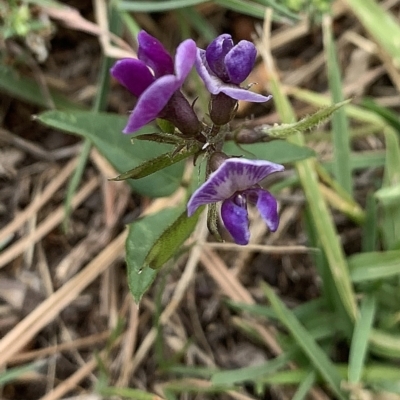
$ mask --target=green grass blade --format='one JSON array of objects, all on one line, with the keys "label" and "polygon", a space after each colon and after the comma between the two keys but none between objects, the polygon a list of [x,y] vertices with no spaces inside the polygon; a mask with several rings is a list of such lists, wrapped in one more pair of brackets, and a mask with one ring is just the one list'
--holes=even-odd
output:
[{"label": "green grass blade", "polygon": [[297,390],[292,399],[293,400],[303,400],[306,398],[307,394],[315,383],[316,379],[316,375],[314,371],[310,371],[304,379],[299,386]]},{"label": "green grass blade", "polygon": [[[349,126],[346,115],[343,109],[339,109],[332,115],[332,123],[335,167],[334,167],[336,179],[343,188],[350,194],[352,194],[352,182],[350,162],[350,147]],[[333,103],[338,103],[343,101],[343,94],[341,88],[341,78],[332,32],[332,21],[329,16],[325,16],[323,20],[323,33],[325,54],[327,61],[328,79]]]},{"label": "green grass blade", "polygon": [[359,319],[356,322],[351,343],[349,361],[348,379],[351,384],[354,384],[360,382],[368,349],[368,344],[376,309],[376,300],[374,296],[365,296],[362,301],[361,306]]},{"label": "green grass blade", "polygon": [[[385,153],[382,151],[364,151],[362,152],[353,152],[351,155],[351,162],[350,160],[351,169],[354,170],[369,168],[384,166],[385,162]],[[328,161],[323,163],[323,166],[329,171],[333,171],[333,162]]]},{"label": "green grass blade", "polygon": [[24,373],[32,372],[39,369],[44,363],[44,361],[38,361],[25,365],[12,368],[11,368],[1,372],[0,375],[0,388],[4,385],[17,379],[22,375],[26,374]]},{"label": "green grass blade", "polygon": [[368,194],[366,204],[365,211],[365,222],[363,227],[362,244],[362,252],[371,252],[375,251],[377,242],[378,231],[377,230],[378,223],[376,202],[372,194]]},{"label": "green grass blade", "polygon": [[[357,313],[357,307],[348,269],[343,249],[340,242],[332,217],[322,194],[319,189],[319,184],[314,163],[317,162],[313,159],[308,159],[295,164],[310,210],[320,241],[326,255],[330,270],[343,306],[351,320],[355,320]],[[289,101],[281,88],[276,74],[271,73],[271,91],[282,122],[286,123],[290,123],[294,121],[295,117]],[[303,134],[296,134],[287,139],[292,143],[302,146],[305,143]],[[269,66],[270,71],[274,70]]]},{"label": "green grass blade", "polygon": [[321,348],[309,334],[308,332],[293,314],[275,294],[272,288],[268,284],[263,284],[263,288],[265,293],[281,322],[289,331],[299,346],[307,356],[316,369],[324,379],[338,399],[345,400],[346,398],[340,387],[341,382],[341,378],[336,368]]},{"label": "green grass blade", "polygon": [[218,34],[213,25],[194,8],[192,7],[188,7],[177,11],[179,17],[188,22],[202,37],[204,39],[209,42],[213,41]]},{"label": "green grass blade", "polygon": [[391,126],[396,130],[399,135],[400,133],[400,116],[396,113],[389,109],[389,108],[378,105],[373,99],[374,98],[364,98],[361,104],[368,109],[373,111],[375,112],[380,116]]},{"label": "green grass blade", "polygon": [[[4,65],[0,65],[0,90],[8,93],[20,99],[44,108],[51,108],[51,104],[48,104],[46,97],[42,95],[42,89],[36,81],[30,78],[24,76],[8,66]],[[70,100],[55,90],[49,89],[52,100],[57,109],[72,110],[81,109],[85,109],[86,107]]]},{"label": "green grass blade", "polygon": [[[374,363],[369,365],[363,370],[362,381],[367,384],[372,385],[390,381],[395,382],[399,380],[399,373],[398,368],[395,368],[391,365]],[[295,370],[291,370],[279,371],[272,375],[266,377],[260,382],[273,385],[297,385],[304,381],[309,374],[309,370],[303,368],[299,368]],[[346,379],[348,370],[347,364],[335,364],[335,367],[339,373],[342,379]],[[320,379],[317,375],[317,383],[321,382]]]},{"label": "green grass blade", "polygon": [[122,11],[139,12],[159,12],[171,10],[176,10],[182,8],[197,5],[203,3],[209,0],[182,0],[160,1],[153,1],[149,2],[137,1],[125,1],[121,0],[116,2],[117,8]]},{"label": "green grass blade", "polygon": [[[370,339],[371,346],[371,350],[375,353],[390,359],[394,359],[398,360],[400,357],[400,335],[396,335],[387,333],[380,330],[374,329],[371,334]],[[399,370],[395,368],[395,369],[399,375]],[[397,375],[397,379],[400,377]]]},{"label": "green grass blade", "polygon": [[383,50],[387,52],[392,59],[395,67],[400,69],[400,48],[399,44],[400,32],[400,26],[397,20],[388,12],[386,12],[378,2],[374,0],[343,0],[344,3],[348,5],[370,34],[379,44]]},{"label": "green grass blade", "polygon": [[212,383],[215,385],[228,385],[237,384],[241,382],[249,381],[253,381],[256,379],[273,373],[280,369],[284,368],[291,359],[293,355],[293,351],[291,352],[287,352],[280,355],[272,360],[270,360],[265,363],[261,365],[254,366],[242,368],[231,370],[219,371],[212,375]]},{"label": "green grass blade", "polygon": [[400,274],[400,250],[392,250],[394,251],[360,253],[349,257],[348,260],[352,280],[356,283],[379,280],[380,279],[389,278]]},{"label": "green grass blade", "polygon": [[375,194],[378,199],[383,210],[382,227],[382,231],[385,247],[387,249],[394,249],[399,245],[400,237],[400,210],[399,193],[400,171],[400,146],[399,139],[393,129],[388,127],[385,131],[386,147],[386,158],[383,188]]},{"label": "green grass blade", "polygon": [[129,14],[129,12],[118,10],[119,15],[125,26],[128,31],[133,39],[136,39],[137,36],[141,29],[141,28],[137,23],[135,19]]}]

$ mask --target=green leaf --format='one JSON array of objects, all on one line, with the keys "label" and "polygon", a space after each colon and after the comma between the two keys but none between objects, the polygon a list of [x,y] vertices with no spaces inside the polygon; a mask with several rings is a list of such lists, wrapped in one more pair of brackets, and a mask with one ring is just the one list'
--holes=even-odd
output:
[{"label": "green leaf", "polygon": [[[352,195],[352,180],[350,162],[350,146],[349,123],[343,108],[333,115],[332,120],[332,126],[334,150],[334,164],[335,176],[340,185],[344,188],[348,194]],[[323,34],[324,50],[327,61],[327,69],[329,85],[333,102],[337,103],[343,100],[341,77],[333,36],[332,19],[326,14],[323,19]]]},{"label": "green leaf", "polygon": [[384,181],[383,188],[375,194],[378,199],[379,199],[383,209],[382,228],[382,232],[385,245],[385,249],[393,249],[397,247],[399,243],[400,233],[400,205],[396,198],[399,194],[400,174],[400,145],[398,137],[392,128],[386,128],[385,132],[386,146],[386,159],[384,175]]},{"label": "green leaf", "polygon": [[[294,21],[299,20],[298,14],[292,12],[277,2],[270,0],[262,2],[258,0],[259,1],[252,2],[248,0],[215,0],[217,4],[221,6],[239,13],[252,16],[258,18],[262,19],[265,17],[266,7],[270,7],[274,9],[273,20],[279,20],[283,19],[286,20],[289,18]],[[263,5],[259,3],[264,3]]]},{"label": "green leaf", "polygon": [[394,68],[400,68],[400,48],[398,40],[400,36],[400,27],[397,19],[389,11],[385,11],[383,7],[375,0],[343,0],[344,4],[348,5],[370,35],[378,42],[381,50],[385,51],[392,60]]},{"label": "green leaf", "polygon": [[337,397],[338,399],[345,400],[346,397],[341,389],[341,378],[339,373],[335,366],[329,359],[326,354],[311,336],[304,327],[293,314],[276,295],[271,287],[264,283],[263,288],[265,293],[281,322],[290,332],[296,342],[310,360],[314,366],[328,384]]},{"label": "green leaf", "polygon": [[[388,358],[394,358],[398,360],[400,357],[400,335],[396,335],[390,334],[381,330],[373,329],[370,337],[371,349],[377,354],[384,356]],[[399,375],[396,376],[398,380]],[[396,369],[397,373],[398,374],[398,370]]]},{"label": "green leaf", "polygon": [[386,107],[381,106],[375,102],[373,98],[364,98],[361,104],[368,109],[373,111],[375,112],[379,115],[400,134],[400,119],[399,115],[388,108]]},{"label": "green leaf", "polygon": [[225,152],[231,155],[239,155],[245,152],[245,158],[256,159],[262,159],[277,163],[287,163],[299,161],[314,156],[315,154],[313,150],[307,147],[300,146],[284,141],[274,141],[262,144],[258,143],[247,145],[241,145],[239,146],[233,142],[227,142],[224,147]]},{"label": "green leaf", "polygon": [[[98,113],[86,111],[67,112],[55,111],[48,111],[41,114],[37,117],[39,121],[48,126],[58,129],[90,139],[97,148],[110,162],[118,171],[126,171],[134,165],[139,165],[153,157],[171,149],[170,146],[156,143],[148,143],[136,142],[132,146],[130,136],[122,134],[122,130],[126,124],[126,117],[108,113]],[[175,164],[145,179],[138,181],[129,181],[129,183],[135,191],[143,195],[151,197],[160,197],[169,195],[175,191],[180,183],[183,170],[183,164]],[[143,133],[154,131],[153,127],[144,127],[139,131]]]},{"label": "green leaf", "polygon": [[41,361],[37,361],[32,363],[21,366],[16,367],[5,370],[0,373],[0,387],[2,387],[8,383],[9,383],[19,378],[23,375],[27,373],[40,370],[44,365],[46,361],[42,360]]},{"label": "green leaf", "polygon": [[352,100],[346,100],[327,107],[325,107],[306,117],[297,122],[289,123],[277,124],[274,126],[263,125],[257,128],[257,131],[261,131],[263,133],[268,137],[280,139],[283,139],[294,134],[301,133],[312,129],[316,127],[321,123],[325,121],[336,111],[342,107],[350,102]]},{"label": "green leaf", "polygon": [[201,150],[200,146],[194,146],[188,149],[187,148],[183,149],[179,152],[175,152],[163,154],[153,159],[147,161],[141,164],[137,167],[121,174],[115,178],[109,180],[118,181],[129,179],[138,179],[143,178],[147,176],[179,162],[195,154]]},{"label": "green leaf", "polygon": [[348,379],[351,384],[354,384],[360,382],[368,349],[368,344],[374,318],[376,307],[376,302],[375,297],[366,295],[362,301],[359,318],[356,322],[354,330],[350,349]]},{"label": "green leaf", "polygon": [[348,257],[348,263],[352,280],[356,283],[372,281],[379,279],[389,278],[400,274],[400,250],[393,250],[395,251],[377,252],[371,252],[358,254]]},{"label": "green leaf", "polygon": [[175,131],[175,127],[171,122],[164,119],[158,118],[157,117],[156,122],[157,124],[163,133],[173,134]]},{"label": "green leaf", "polygon": [[362,252],[373,252],[376,248],[378,232],[378,220],[376,203],[375,199],[371,193],[369,193],[366,198],[365,215],[366,216],[364,224],[362,228]]},{"label": "green leaf", "polygon": [[400,183],[396,184],[397,185],[382,188],[375,193],[375,196],[381,203],[385,208],[387,207],[398,206],[400,203]]},{"label": "green leaf", "polygon": [[175,208],[167,208],[155,214],[146,216],[139,220],[129,224],[128,236],[125,244],[126,250],[126,259],[128,271],[128,282],[130,290],[136,302],[139,303],[143,295],[148,289],[156,277],[158,271],[148,268],[143,268],[145,258],[151,249],[155,242],[167,227],[174,222],[181,212],[181,209]]},{"label": "green leaf", "polygon": [[294,351],[290,351],[280,355],[272,360],[268,360],[267,362],[260,365],[241,368],[233,370],[217,371],[212,377],[212,383],[215,385],[230,385],[248,381],[253,381],[259,378],[273,373],[280,369],[282,369],[286,366],[293,356]]},{"label": "green leaf", "polygon": [[293,400],[301,400],[305,399],[309,391],[310,391],[316,380],[316,375],[314,371],[310,371],[307,375],[303,380],[299,386],[298,389],[292,399]]},{"label": "green leaf", "polygon": [[157,269],[161,267],[171,258],[176,254],[184,242],[193,231],[197,223],[199,217],[204,207],[201,207],[189,218],[186,210],[164,231],[151,248],[146,257],[143,264],[143,268],[149,266],[153,269]]},{"label": "green leaf", "polygon": [[[357,306],[354,291],[351,282],[345,256],[332,216],[320,189],[315,168],[315,159],[310,159],[296,163],[296,169],[307,199],[313,224],[326,256],[326,265],[330,270],[329,272],[332,277],[341,302],[348,315],[350,320],[355,320],[357,313]],[[275,104],[282,121],[289,123],[295,120],[295,115],[288,98],[279,81],[276,74],[272,69],[271,74],[271,92],[274,97]],[[304,136],[300,134],[289,136],[288,140],[293,144],[302,146],[305,142]]]},{"label": "green leaf", "polygon": [[76,110],[79,106],[80,110],[86,107],[71,101],[56,91],[51,89],[49,89],[51,97],[50,101],[44,96],[42,87],[34,80],[22,75],[13,69],[5,65],[0,65],[0,91],[5,91],[18,98],[44,108],[52,108],[51,100],[57,108],[71,110]]},{"label": "green leaf", "polygon": [[181,0],[159,1],[144,2],[142,1],[132,1],[120,0],[116,2],[118,9],[122,11],[145,12],[160,12],[170,10],[174,10],[185,7],[197,5],[205,2],[208,0]]},{"label": "green leaf", "polygon": [[184,139],[175,135],[166,133],[158,132],[154,132],[156,133],[142,134],[144,135],[139,134],[135,134],[135,136],[131,139],[131,143],[133,144],[138,140],[155,142],[159,143],[163,143],[175,145],[180,145],[184,144]]}]

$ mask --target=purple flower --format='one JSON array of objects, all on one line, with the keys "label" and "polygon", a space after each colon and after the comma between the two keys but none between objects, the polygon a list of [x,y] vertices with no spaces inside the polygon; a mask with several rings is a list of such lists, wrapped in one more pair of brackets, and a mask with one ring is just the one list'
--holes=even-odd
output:
[{"label": "purple flower", "polygon": [[[179,120],[175,126],[182,129],[197,129],[199,123],[190,105],[179,90],[194,64],[196,55],[196,43],[190,39],[186,40],[179,45],[176,52],[175,62],[159,41],[144,31],[138,33],[138,59],[124,59],[117,61],[111,69],[112,76],[128,89],[138,100],[136,106],[130,115],[127,125],[123,131],[125,133],[132,133],[158,117],[167,119],[174,123]],[[183,121],[179,114],[179,109],[183,109],[183,114],[189,118],[190,122]],[[183,127],[178,126],[180,121]]]},{"label": "purple flower", "polygon": [[279,217],[277,209],[277,201],[269,192],[261,188],[258,183],[270,174],[284,169],[283,165],[261,160],[251,160],[239,158],[231,158],[224,161],[217,170],[210,174],[209,179],[195,191],[189,201],[187,207],[189,217],[193,214],[199,206],[222,201],[221,212],[222,221],[236,243],[242,245],[248,244],[250,235],[247,208],[247,202],[254,203],[257,207],[262,217],[272,232],[276,230],[279,224]]},{"label": "purple flower", "polygon": [[239,86],[249,75],[254,66],[256,58],[256,48],[251,42],[244,40],[240,41],[237,45],[234,45],[230,34],[222,34],[209,44],[206,50],[198,49],[196,59],[196,68],[198,73],[204,82],[209,92],[214,95],[221,93],[221,92],[234,99],[255,102],[264,102],[270,99],[272,96],[264,96],[247,90]]}]

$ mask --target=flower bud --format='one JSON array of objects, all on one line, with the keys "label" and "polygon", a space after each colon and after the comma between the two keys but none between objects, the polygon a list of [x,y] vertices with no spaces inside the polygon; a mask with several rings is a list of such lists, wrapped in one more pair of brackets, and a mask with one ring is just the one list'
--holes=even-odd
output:
[{"label": "flower bud", "polygon": [[200,132],[201,128],[201,124],[196,115],[192,107],[187,100],[179,90],[173,94],[171,98],[160,114],[160,117],[169,121],[181,132],[183,136],[188,137],[194,137]]},{"label": "flower bud", "polygon": [[236,143],[245,144],[250,144],[265,141],[266,137],[266,135],[261,132],[257,131],[253,129],[249,129],[243,128],[236,135],[235,133],[234,139]]},{"label": "flower bud", "polygon": [[234,117],[235,113],[237,109],[237,100],[234,99],[221,92],[221,93],[211,96],[209,107],[209,111],[210,117],[213,123],[220,126],[224,125],[230,122]]}]

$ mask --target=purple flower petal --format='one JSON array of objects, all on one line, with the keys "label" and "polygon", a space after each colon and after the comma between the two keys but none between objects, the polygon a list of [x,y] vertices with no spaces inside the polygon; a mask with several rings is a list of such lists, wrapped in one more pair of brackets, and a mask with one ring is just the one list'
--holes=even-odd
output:
[{"label": "purple flower petal", "polygon": [[211,71],[215,74],[220,78],[225,81],[229,78],[225,66],[225,57],[228,53],[233,47],[233,42],[230,34],[222,34],[212,41],[207,48],[205,54],[206,61]]},{"label": "purple flower petal", "polygon": [[239,85],[241,83],[247,78],[254,66],[256,58],[257,52],[254,44],[245,40],[241,40],[237,45],[232,48],[226,56],[224,61],[226,70],[229,77],[229,82]]},{"label": "purple flower petal", "polygon": [[208,91],[212,94],[217,94],[220,92],[220,88],[223,83],[210,69],[206,60],[205,50],[199,49],[198,48],[196,56],[195,65],[197,72],[205,84]]},{"label": "purple flower petal", "polygon": [[138,52],[138,58],[151,68],[154,72],[155,77],[157,78],[161,76],[169,74],[173,74],[174,70],[174,66],[172,58],[161,43],[155,38],[144,31],[140,31],[138,35],[138,41],[139,45]]},{"label": "purple flower petal", "polygon": [[144,92],[146,88],[154,82],[154,77],[147,66],[141,61],[136,59],[135,59],[123,59],[116,62],[110,71],[113,77],[116,79],[124,86],[134,95],[138,97]]},{"label": "purple flower petal", "polygon": [[234,193],[244,191],[254,186],[270,174],[285,169],[282,165],[277,164],[262,160],[251,160],[236,158],[230,158],[223,162],[220,167],[209,176],[208,180],[201,185],[193,194],[188,203],[188,216],[192,215],[199,206],[206,204],[214,203],[225,200],[231,197]]},{"label": "purple flower petal", "polygon": [[252,102],[265,102],[271,99],[272,97],[271,95],[267,96],[252,92],[246,89],[241,88],[232,84],[222,84],[218,93],[221,92],[237,100],[240,100]]},{"label": "purple flower petal", "polygon": [[196,43],[191,39],[187,39],[180,44],[177,49],[175,59],[175,73],[179,81],[183,84],[183,82],[186,78],[193,66],[195,62],[197,51]]},{"label": "purple flower petal", "polygon": [[250,236],[248,214],[247,212],[246,201],[241,194],[232,198],[228,199],[223,202],[221,208],[221,217],[224,225],[236,243],[242,245],[247,245],[249,241]]},{"label": "purple flower petal", "polygon": [[127,126],[124,128],[123,133],[132,133],[157,118],[160,113],[174,93],[176,91],[180,88],[181,82],[173,75],[166,75],[154,81],[154,83],[147,88],[139,98],[137,103],[128,120]]},{"label": "purple flower petal", "polygon": [[210,93],[215,95],[221,92],[236,100],[241,100],[253,102],[265,102],[271,99],[272,96],[264,96],[250,91],[232,83],[225,83],[216,75],[212,72],[206,60],[206,51],[199,49],[197,51],[195,65],[197,71],[204,83],[207,89]]},{"label": "purple flower petal", "polygon": [[278,229],[279,221],[278,206],[275,198],[272,194],[265,190],[260,188],[256,188],[254,189],[250,189],[245,192],[245,194],[249,200],[252,196],[256,198],[256,206],[259,211],[261,216],[268,226],[273,233]]}]

